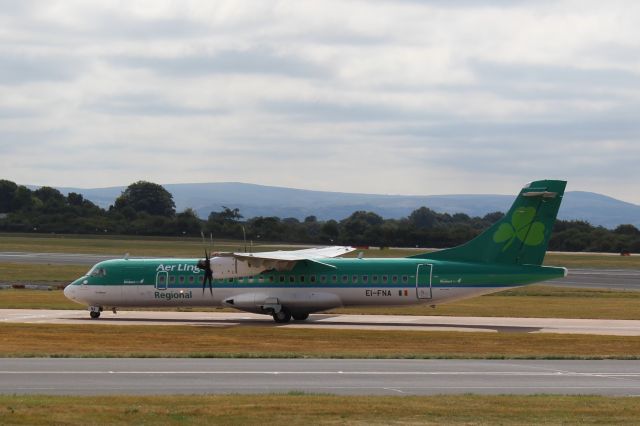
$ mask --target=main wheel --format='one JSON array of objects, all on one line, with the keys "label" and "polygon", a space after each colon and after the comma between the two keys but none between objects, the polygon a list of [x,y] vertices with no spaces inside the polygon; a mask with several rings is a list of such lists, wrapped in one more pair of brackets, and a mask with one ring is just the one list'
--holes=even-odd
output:
[{"label": "main wheel", "polygon": [[100,312],[98,311],[90,311],[90,316],[92,319],[96,319],[100,317]]},{"label": "main wheel", "polygon": [[285,309],[281,309],[279,312],[272,314],[273,318],[276,323],[286,323],[290,321],[291,317],[291,313]]},{"label": "main wheel", "polygon": [[294,320],[299,321],[303,321],[309,318],[309,313],[300,313],[298,314],[293,314],[292,316]]}]

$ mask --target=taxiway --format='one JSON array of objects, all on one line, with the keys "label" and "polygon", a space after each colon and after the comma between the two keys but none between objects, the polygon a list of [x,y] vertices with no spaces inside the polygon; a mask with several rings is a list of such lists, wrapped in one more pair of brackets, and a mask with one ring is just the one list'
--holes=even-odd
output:
[{"label": "taxiway", "polygon": [[0,360],[0,394],[17,394],[99,395],[104,394],[211,394],[234,393],[281,393],[295,391],[352,395],[424,395],[469,393],[486,394],[547,394],[640,395],[640,361],[530,360],[515,361],[493,360],[411,360],[289,359],[90,359],[8,358]]},{"label": "taxiway", "polygon": [[90,319],[87,310],[0,309],[0,322],[61,324],[116,325],[177,325],[223,327],[246,325],[294,328],[317,328],[379,330],[461,331],[466,332],[552,333],[561,334],[582,334],[640,336],[640,320],[565,319],[549,318],[466,317],[430,316],[378,315],[348,315],[312,314],[307,321],[293,321],[287,324],[275,324],[270,316],[238,312],[186,312],[164,311],[120,311],[116,314],[106,310],[97,321]]}]

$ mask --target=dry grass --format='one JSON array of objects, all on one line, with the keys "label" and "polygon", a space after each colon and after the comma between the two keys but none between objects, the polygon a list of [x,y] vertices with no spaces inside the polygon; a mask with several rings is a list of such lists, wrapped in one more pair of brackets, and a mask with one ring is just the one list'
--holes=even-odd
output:
[{"label": "dry grass", "polygon": [[45,291],[40,290],[16,289],[0,290],[0,309],[82,309],[81,305],[71,301],[65,297],[62,291],[58,290]]},{"label": "dry grass", "polygon": [[[0,235],[0,251],[38,252],[104,254],[115,255],[128,253],[132,256],[185,257],[195,257],[202,256],[203,248],[202,240],[195,238],[160,237],[91,236],[59,235],[26,235],[5,233]],[[215,242],[214,251],[243,251],[243,241],[236,241],[221,240]],[[290,245],[254,244],[255,251],[281,250],[296,248],[303,248]]]},{"label": "dry grass", "polygon": [[87,273],[90,267],[86,265],[48,264],[9,263],[0,263],[0,282],[7,283],[29,283],[33,282],[52,283],[68,283]]},{"label": "dry grass", "polygon": [[435,309],[425,305],[420,305],[405,307],[391,307],[345,308],[330,311],[335,313],[354,314],[408,315],[471,316],[488,317],[511,317],[556,318],[611,319],[640,319],[640,292],[590,289],[566,288],[538,285],[534,285],[437,306]]},{"label": "dry grass", "polygon": [[304,357],[353,358],[633,358],[640,356],[640,337],[552,334],[447,332],[311,329],[294,329],[280,328],[274,325],[231,327],[201,326],[117,326],[102,324],[80,325],[20,324],[4,323],[0,325],[0,356],[11,357],[33,356],[98,357],[104,356],[127,357]]},{"label": "dry grass", "polygon": [[420,397],[344,396],[293,394],[273,395],[249,395],[129,396],[70,397],[48,396],[0,396],[0,424],[24,425],[45,424],[99,424],[122,425],[136,424],[155,425],[193,424],[260,425],[358,424],[365,425],[412,424],[443,425],[499,424],[637,424],[640,414],[640,402],[638,398],[616,397],[537,395],[533,396],[483,396],[475,395]]}]

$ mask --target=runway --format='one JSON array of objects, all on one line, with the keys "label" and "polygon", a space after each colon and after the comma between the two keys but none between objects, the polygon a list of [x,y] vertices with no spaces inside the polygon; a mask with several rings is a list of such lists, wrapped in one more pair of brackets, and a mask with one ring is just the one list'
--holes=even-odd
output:
[{"label": "runway", "polygon": [[565,287],[594,288],[613,290],[631,290],[640,291],[640,270],[628,269],[570,269],[567,277],[545,282],[544,285],[556,285]]},{"label": "runway", "polygon": [[640,361],[547,361],[543,360],[521,361],[487,360],[400,360],[268,359],[45,359],[31,358],[21,359],[0,359],[0,394],[47,394],[80,395],[121,394],[154,395],[159,394],[283,393],[295,391],[349,395],[424,395],[469,393],[486,394],[547,394],[640,395]]},{"label": "runway", "polygon": [[[615,290],[640,290],[640,270],[626,269],[570,269],[568,277],[545,282],[545,284],[562,286],[586,288],[601,288]],[[68,253],[42,253],[20,252],[0,252],[0,262],[26,263],[37,264],[62,264],[93,265],[104,260],[123,257],[119,255],[82,254]]]},{"label": "runway", "polygon": [[0,323],[83,324],[92,326],[109,325],[154,325],[158,326],[175,325],[221,327],[246,326],[257,326],[291,328],[380,330],[449,331],[474,332],[583,334],[632,336],[640,336],[640,320],[612,320],[536,318],[474,317],[381,315],[346,315],[312,314],[307,321],[276,324],[270,316],[238,312],[185,312],[163,311],[120,311],[116,314],[106,310],[98,320],[90,320],[87,310],[0,309]]}]

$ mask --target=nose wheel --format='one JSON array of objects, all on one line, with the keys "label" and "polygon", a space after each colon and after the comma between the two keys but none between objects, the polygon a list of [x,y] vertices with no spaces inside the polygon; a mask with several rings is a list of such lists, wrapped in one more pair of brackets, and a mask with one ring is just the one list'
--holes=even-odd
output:
[{"label": "nose wheel", "polygon": [[100,306],[91,306],[90,308],[89,306],[90,315],[91,319],[97,319],[100,317],[101,311],[104,309]]}]

